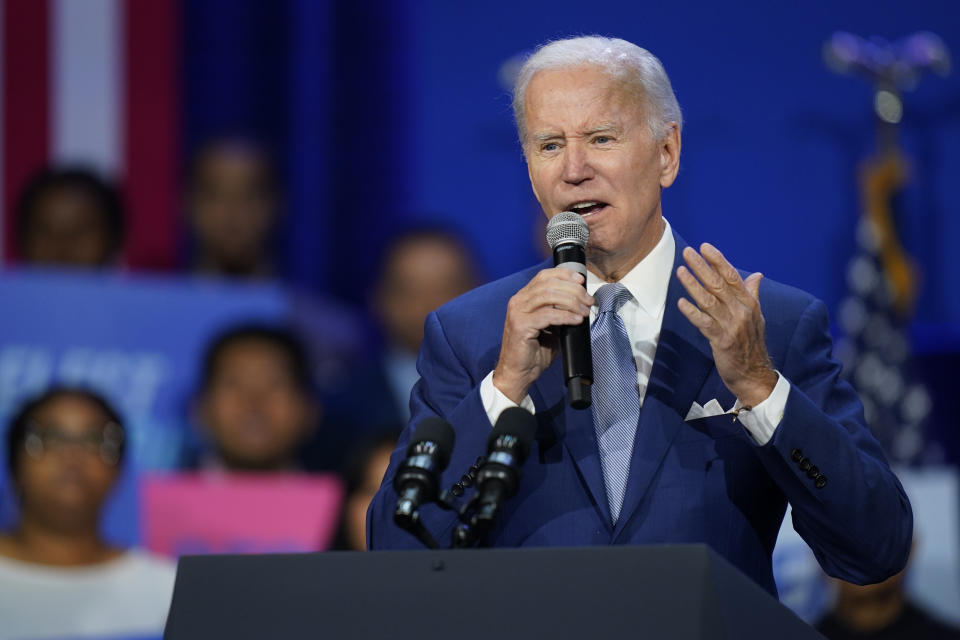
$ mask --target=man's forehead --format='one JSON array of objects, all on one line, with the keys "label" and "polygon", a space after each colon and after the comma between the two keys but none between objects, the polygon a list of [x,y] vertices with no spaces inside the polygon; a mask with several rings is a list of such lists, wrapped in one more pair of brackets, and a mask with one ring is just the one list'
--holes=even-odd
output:
[{"label": "man's forehead", "polygon": [[525,116],[530,135],[537,135],[555,129],[562,129],[569,134],[575,132],[585,133],[604,128],[622,127],[625,121],[637,115],[642,106],[638,95],[622,81],[595,67],[577,67],[569,69],[550,69],[537,72],[530,81],[525,97]]}]

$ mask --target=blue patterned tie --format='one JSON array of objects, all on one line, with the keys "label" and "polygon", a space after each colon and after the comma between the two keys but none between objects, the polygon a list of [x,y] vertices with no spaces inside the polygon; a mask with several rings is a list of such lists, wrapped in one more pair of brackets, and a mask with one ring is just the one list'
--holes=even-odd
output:
[{"label": "blue patterned tie", "polygon": [[629,340],[623,321],[617,313],[618,309],[632,297],[624,285],[616,283],[601,286],[594,295],[600,312],[590,329],[594,367],[594,381],[592,387],[592,405],[601,463],[612,523],[617,523],[625,492],[639,416],[639,396],[636,366]]}]

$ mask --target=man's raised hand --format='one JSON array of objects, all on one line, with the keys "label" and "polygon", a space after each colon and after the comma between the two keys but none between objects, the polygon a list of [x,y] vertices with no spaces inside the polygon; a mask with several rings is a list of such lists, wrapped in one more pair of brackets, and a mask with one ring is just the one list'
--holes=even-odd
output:
[{"label": "man's raised hand", "polygon": [[719,375],[727,387],[745,406],[754,407],[769,396],[777,382],[778,378],[770,363],[765,341],[765,322],[758,299],[759,284],[763,277],[761,273],[753,273],[744,280],[718,249],[705,242],[700,248],[700,253],[689,247],[682,252],[687,266],[678,267],[677,276],[694,302],[681,298],[678,302],[679,309],[687,318],[709,341]]}]

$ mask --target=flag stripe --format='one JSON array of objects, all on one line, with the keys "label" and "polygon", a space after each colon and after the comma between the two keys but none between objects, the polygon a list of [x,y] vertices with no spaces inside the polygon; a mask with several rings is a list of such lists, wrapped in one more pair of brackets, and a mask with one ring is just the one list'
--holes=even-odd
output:
[{"label": "flag stripe", "polygon": [[123,103],[120,99],[122,64],[119,16],[119,0],[53,0],[50,17],[52,30],[50,79],[51,137],[50,160],[60,164],[82,164],[92,168],[109,178],[114,178],[122,165],[122,113]]},{"label": "flag stripe", "polygon": [[177,238],[179,227],[179,94],[180,48],[179,3],[147,0],[129,0],[124,6],[126,65],[124,77],[126,118],[124,136],[126,167],[124,193],[129,215],[127,250],[127,264],[140,268],[167,268],[175,266]]},{"label": "flag stripe", "polygon": [[46,163],[49,146],[48,114],[49,108],[48,69],[49,9],[47,0],[6,0],[3,24],[3,159],[3,185],[6,258],[15,257],[13,234],[16,196],[28,178]]}]

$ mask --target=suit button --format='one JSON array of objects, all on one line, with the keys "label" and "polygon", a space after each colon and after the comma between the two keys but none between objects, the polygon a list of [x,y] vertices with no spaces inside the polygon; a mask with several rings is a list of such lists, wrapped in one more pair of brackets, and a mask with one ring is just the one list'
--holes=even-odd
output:
[{"label": "suit button", "polygon": [[812,464],[808,458],[803,458],[799,463],[799,467],[802,471],[807,472],[812,466]]},{"label": "suit button", "polygon": [[814,465],[809,468],[806,472],[808,477],[815,480],[819,477],[819,471],[818,467]]},{"label": "suit button", "polygon": [[791,453],[791,459],[795,462],[800,462],[803,458],[802,451],[798,448],[794,448]]},{"label": "suit button", "polygon": [[817,477],[814,484],[817,489],[822,489],[827,483],[827,478],[821,474],[819,477]]}]

